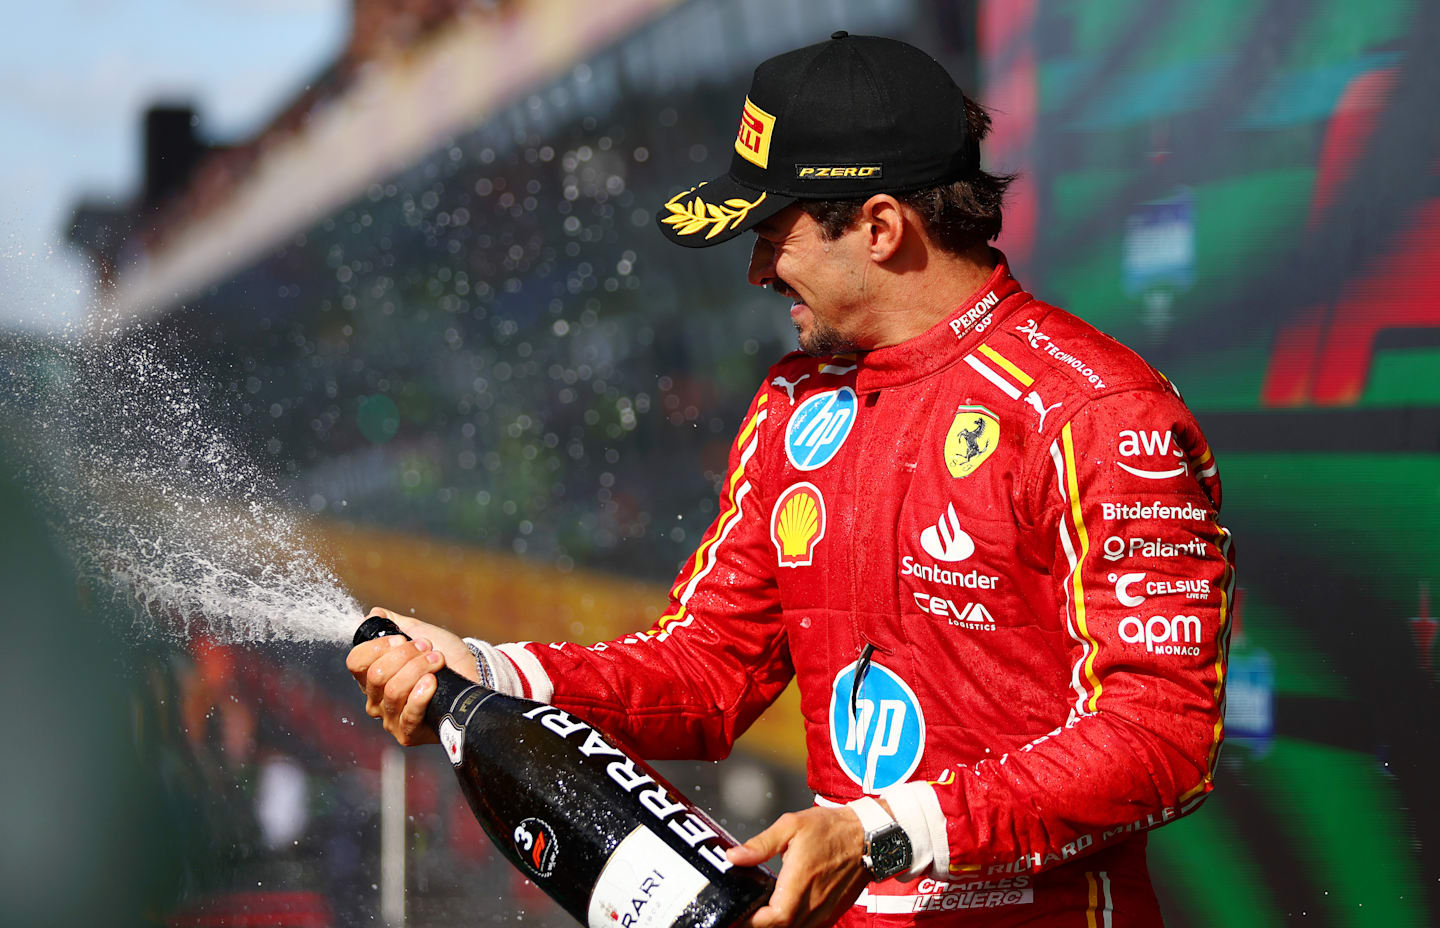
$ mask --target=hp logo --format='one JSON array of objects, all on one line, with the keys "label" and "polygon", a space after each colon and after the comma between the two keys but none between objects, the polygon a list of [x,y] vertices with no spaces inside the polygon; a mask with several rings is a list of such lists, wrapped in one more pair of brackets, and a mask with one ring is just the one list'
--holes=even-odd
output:
[{"label": "hp logo", "polygon": [[919,703],[910,687],[890,669],[872,660],[867,665],[852,712],[851,695],[857,664],[853,663],[840,671],[833,683],[830,708],[830,733],[832,748],[841,768],[868,794],[905,782],[918,766],[925,746],[925,722]]},{"label": "hp logo", "polygon": [[858,404],[856,392],[848,386],[837,390],[827,391],[808,398],[792,413],[786,432],[786,453],[792,465],[800,471],[815,470],[832,460],[848,436],[855,421]]}]

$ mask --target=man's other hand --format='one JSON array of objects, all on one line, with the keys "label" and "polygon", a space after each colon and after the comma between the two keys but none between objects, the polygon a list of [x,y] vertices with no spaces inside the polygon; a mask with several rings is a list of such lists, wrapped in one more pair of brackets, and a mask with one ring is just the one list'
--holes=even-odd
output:
[{"label": "man's other hand", "polygon": [[380,616],[391,619],[412,641],[398,636],[389,636],[361,643],[350,650],[345,665],[366,695],[365,714],[381,720],[385,729],[404,746],[438,741],[436,734],[423,724],[424,713],[436,687],[434,672],[446,666],[474,681],[478,675],[473,655],[460,637],[445,629],[381,608],[374,608],[367,617]]},{"label": "man's other hand", "polygon": [[871,877],[862,862],[864,831],[856,814],[848,808],[816,808],[782,815],[776,822],[745,844],[727,851],[728,860],[739,866],[756,866],[778,853],[783,853],[781,869],[769,903],[756,911],[748,922],[748,928],[819,928],[833,923],[849,908]]}]

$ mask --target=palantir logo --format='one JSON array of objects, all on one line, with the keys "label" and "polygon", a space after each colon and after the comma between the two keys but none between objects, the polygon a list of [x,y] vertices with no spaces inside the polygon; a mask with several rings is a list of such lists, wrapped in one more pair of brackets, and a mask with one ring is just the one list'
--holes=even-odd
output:
[{"label": "palantir logo", "polygon": [[848,386],[814,395],[802,402],[792,415],[787,426],[785,444],[787,456],[794,467],[803,472],[818,469],[833,459],[848,436],[854,424],[858,405],[856,392]]},{"label": "palantir logo", "polygon": [[963,561],[971,556],[975,549],[974,543],[970,536],[962,530],[952,502],[947,505],[947,510],[939,519],[936,524],[923,530],[920,539],[923,550],[932,557],[940,561],[951,562]]},{"label": "palantir logo", "polygon": [[833,683],[830,710],[830,735],[833,752],[842,770],[868,794],[906,781],[918,766],[925,747],[925,722],[918,700],[905,682],[890,669],[872,660],[867,663],[858,693],[852,704],[852,689],[858,662],[849,665],[838,673]]}]

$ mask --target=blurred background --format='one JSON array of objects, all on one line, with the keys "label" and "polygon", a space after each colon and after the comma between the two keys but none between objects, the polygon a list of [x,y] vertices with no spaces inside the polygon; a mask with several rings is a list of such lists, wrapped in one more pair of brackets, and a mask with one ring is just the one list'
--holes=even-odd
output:
[{"label": "blurred background", "polygon": [[[24,11],[6,43],[0,123],[13,169],[0,179],[0,299],[9,378],[56,342],[119,320],[188,359],[202,408],[265,471],[354,595],[491,639],[600,640],[649,624],[664,606],[666,585],[710,522],[732,432],[765,368],[794,344],[784,301],[744,284],[744,246],[681,253],[660,239],[652,212],[668,195],[727,168],[739,105],[756,62],[841,29],[906,38],[932,53],[995,114],[986,166],[1018,173],[999,244],[1026,287],[1137,348],[1181,387],[1218,454],[1240,565],[1220,788],[1199,812],[1151,835],[1151,867],[1171,925],[1432,925],[1440,922],[1436,630],[1428,591],[1440,572],[1440,85],[1440,6],[1412,0],[1213,0],[1209,3],[1029,0],[335,0],[110,4],[71,0]],[[407,751],[403,773],[364,714],[338,645],[242,645],[203,635],[153,635],[120,604],[86,593],[27,481],[33,463],[12,449],[0,486],[15,707],[5,713],[3,899],[21,923],[294,926],[570,922],[492,850],[462,802],[439,751]],[[663,768],[742,837],[782,811],[808,806],[797,705],[789,691],[723,764]],[[381,784],[403,805],[403,905],[381,854]]]}]

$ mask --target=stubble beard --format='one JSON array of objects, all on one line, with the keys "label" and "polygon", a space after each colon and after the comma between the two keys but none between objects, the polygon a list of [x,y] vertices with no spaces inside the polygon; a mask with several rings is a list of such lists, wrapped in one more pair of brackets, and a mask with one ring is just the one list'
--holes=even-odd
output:
[{"label": "stubble beard", "polygon": [[797,324],[797,337],[800,350],[810,356],[818,357],[855,352],[860,349],[852,340],[833,327],[813,318],[808,336]]}]

